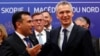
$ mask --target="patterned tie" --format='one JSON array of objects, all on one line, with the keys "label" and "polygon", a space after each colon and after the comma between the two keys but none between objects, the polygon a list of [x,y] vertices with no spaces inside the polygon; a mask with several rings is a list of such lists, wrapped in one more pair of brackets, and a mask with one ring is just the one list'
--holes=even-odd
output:
[{"label": "patterned tie", "polygon": [[40,33],[38,34],[39,40],[39,44],[43,44],[43,41],[41,36],[43,35]]},{"label": "patterned tie", "polygon": [[29,48],[30,47],[31,49],[32,45],[32,44],[29,38],[24,38],[24,39],[26,42]]},{"label": "patterned tie", "polygon": [[62,47],[62,51],[66,48],[67,42],[67,31],[68,30],[64,29],[63,28],[64,36]]}]

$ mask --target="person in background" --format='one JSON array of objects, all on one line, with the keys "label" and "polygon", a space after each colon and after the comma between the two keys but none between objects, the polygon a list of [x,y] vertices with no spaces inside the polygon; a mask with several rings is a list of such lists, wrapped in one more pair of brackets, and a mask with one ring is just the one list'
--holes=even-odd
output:
[{"label": "person in background", "polygon": [[41,45],[40,44],[34,45],[34,38],[33,40],[34,37],[29,35],[33,34],[32,30],[33,26],[32,19],[29,12],[25,11],[18,11],[20,12],[15,12],[12,17],[12,23],[14,27],[15,31],[13,34],[12,34],[7,38],[5,40],[2,44],[0,50],[1,54],[0,52],[0,56],[36,56],[41,50]]},{"label": "person in background", "polygon": [[[45,21],[44,20],[44,16],[40,13],[34,13],[32,16],[33,23],[34,27],[33,26],[34,30],[33,35],[35,35],[34,38],[35,36],[38,41],[38,43],[44,45],[46,43],[47,39],[48,36],[49,38],[49,33],[48,32],[44,30]],[[42,42],[39,43],[39,38],[38,34],[41,34],[42,40],[44,42],[40,43]]]},{"label": "person in background", "polygon": [[49,51],[47,47],[49,45],[45,42],[49,41],[49,32],[45,30],[44,29],[45,24],[44,15],[43,17],[42,13],[34,13],[32,16],[33,23],[34,27],[32,28],[34,28],[33,32],[33,36],[35,40],[33,41],[37,43],[35,44],[42,44],[41,52],[36,56],[45,56],[49,53],[46,53]]},{"label": "person in background", "polygon": [[3,41],[7,38],[8,35],[5,27],[1,24],[0,25],[0,45],[1,45]]},{"label": "person in background", "polygon": [[[84,16],[80,16],[82,17],[78,17],[75,19],[75,23],[80,26],[84,28],[89,30],[91,23],[89,18]],[[96,37],[92,36],[92,41],[94,49],[95,49],[96,55],[97,56],[99,55],[99,39]]]},{"label": "person in background", "polygon": [[73,23],[72,19],[74,15],[73,8],[70,2],[66,1],[62,1],[58,2],[55,8],[56,16],[59,21],[60,21],[61,25],[61,26],[53,30],[51,30],[50,35],[50,42],[51,40],[53,50],[50,52],[50,56],[95,56],[95,54],[92,44],[90,31],[81,27],[80,27]]},{"label": "person in background", "polygon": [[45,22],[45,30],[49,31],[49,32],[53,29],[52,24],[52,18],[51,14],[47,11],[42,11],[41,13],[43,14]]},{"label": "person in background", "polygon": [[75,19],[75,23],[80,26],[86,29],[89,29],[90,27],[90,22],[89,18],[88,18],[84,16],[80,17],[79,17]]}]

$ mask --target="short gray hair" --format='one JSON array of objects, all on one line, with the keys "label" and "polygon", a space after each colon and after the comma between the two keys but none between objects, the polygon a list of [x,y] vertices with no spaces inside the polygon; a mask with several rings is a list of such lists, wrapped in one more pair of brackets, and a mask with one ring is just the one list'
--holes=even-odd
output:
[{"label": "short gray hair", "polygon": [[67,1],[60,1],[60,3],[59,1],[55,7],[55,11],[57,11],[57,8],[61,5],[69,5],[72,9],[73,12],[73,8],[71,3]]}]

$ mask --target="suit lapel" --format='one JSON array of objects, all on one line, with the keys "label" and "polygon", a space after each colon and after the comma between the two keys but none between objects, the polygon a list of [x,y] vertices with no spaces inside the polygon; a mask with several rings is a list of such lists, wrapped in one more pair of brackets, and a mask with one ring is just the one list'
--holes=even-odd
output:
[{"label": "suit lapel", "polygon": [[67,44],[67,48],[71,43],[72,45],[72,43],[75,37],[76,38],[75,36],[77,35],[77,26],[75,24],[74,26],[69,37],[68,43]]},{"label": "suit lapel", "polygon": [[54,43],[58,45],[58,41],[60,33],[60,31],[61,27],[59,27],[55,32],[55,34],[52,34],[55,36]]},{"label": "suit lapel", "polygon": [[13,35],[14,39],[17,39],[15,40],[17,44],[18,43],[20,45],[22,45],[22,47],[26,47],[22,40],[20,38],[15,32]]},{"label": "suit lapel", "polygon": [[61,27],[54,29],[50,32],[50,40],[52,43],[52,47],[57,50],[57,53],[58,51],[60,55],[61,51],[58,45],[58,40],[59,42],[58,38],[59,40],[60,31]]},{"label": "suit lapel", "polygon": [[50,34],[47,30],[46,32],[46,41],[47,39],[46,43],[48,41],[50,37]]},{"label": "suit lapel", "polygon": [[31,42],[32,40],[33,45],[35,45],[39,43],[37,39],[36,38],[35,32],[33,30],[33,33],[30,37]]},{"label": "suit lapel", "polygon": [[13,38],[13,40],[12,45],[16,47],[14,47],[15,49],[18,53],[22,53],[26,48],[25,44],[23,42],[20,38],[15,32],[12,36]]}]

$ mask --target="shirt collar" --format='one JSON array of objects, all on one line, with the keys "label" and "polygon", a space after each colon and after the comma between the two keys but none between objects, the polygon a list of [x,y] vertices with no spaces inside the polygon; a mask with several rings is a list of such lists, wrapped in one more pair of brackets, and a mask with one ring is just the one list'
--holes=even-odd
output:
[{"label": "shirt collar", "polygon": [[52,29],[52,25],[51,25],[47,28],[51,30]]},{"label": "shirt collar", "polygon": [[[34,30],[36,35],[40,34],[39,33],[38,31]],[[45,32],[45,30],[42,30],[41,33],[43,36]]]},{"label": "shirt collar", "polygon": [[[50,31],[52,29],[52,25],[51,24],[48,28]],[[46,27],[43,28],[46,29]]]},{"label": "shirt collar", "polygon": [[[67,28],[66,28],[68,32],[71,32],[74,25],[73,21]],[[61,27],[61,32],[64,28],[65,27]]]},{"label": "shirt collar", "polygon": [[16,31],[15,32],[22,40],[26,37],[25,36]]}]

